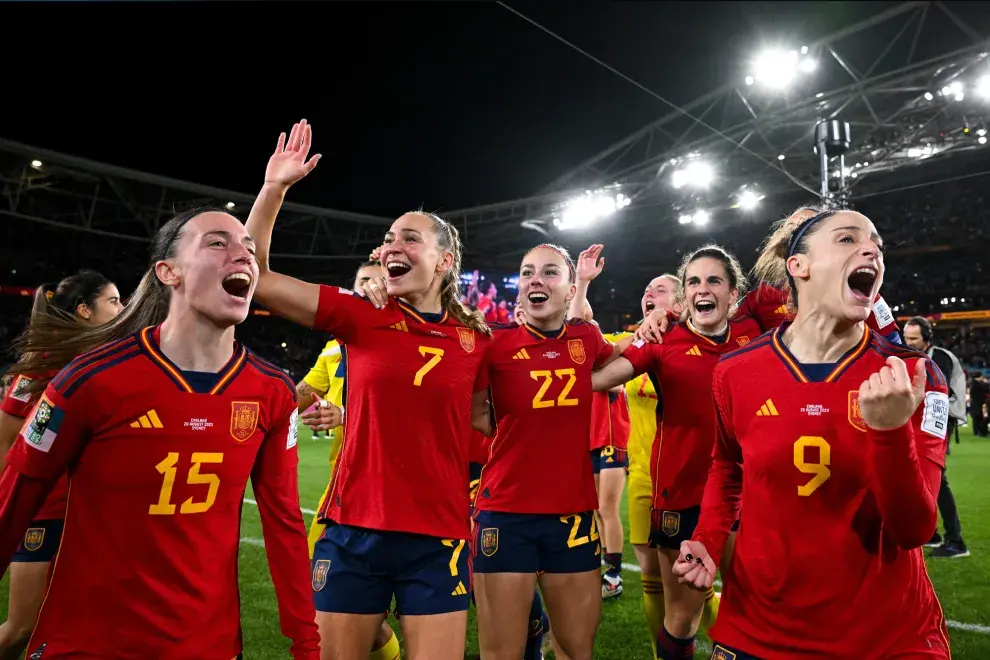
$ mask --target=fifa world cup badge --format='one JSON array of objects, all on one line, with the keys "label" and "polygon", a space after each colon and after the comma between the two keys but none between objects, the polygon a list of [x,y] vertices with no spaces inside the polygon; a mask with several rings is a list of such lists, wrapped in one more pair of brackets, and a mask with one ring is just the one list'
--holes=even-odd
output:
[{"label": "fifa world cup badge", "polygon": [[848,391],[848,420],[851,425],[858,430],[863,432],[867,432],[867,426],[862,414],[860,403],[859,399],[860,395],[858,390]]},{"label": "fifa world cup badge", "polygon": [[583,341],[579,339],[568,340],[568,352],[573,362],[579,365],[584,363],[586,359],[586,355]]},{"label": "fifa world cup badge", "polygon": [[230,426],[230,433],[233,438],[239,442],[243,442],[249,439],[255,432],[259,420],[260,412],[260,403],[256,402],[233,402]]}]

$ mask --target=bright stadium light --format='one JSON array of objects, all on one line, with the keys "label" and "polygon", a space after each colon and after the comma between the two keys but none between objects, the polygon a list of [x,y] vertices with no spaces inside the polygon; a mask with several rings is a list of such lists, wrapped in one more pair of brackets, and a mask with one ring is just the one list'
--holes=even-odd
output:
[{"label": "bright stadium light", "polygon": [[978,137],[978,143],[982,145],[986,144],[987,142],[987,137],[985,136],[982,136]]},{"label": "bright stadium light", "polygon": [[933,100],[934,97],[933,96],[931,92],[927,92],[924,94],[924,98],[929,101]]},{"label": "bright stadium light", "polygon": [[764,197],[764,196],[752,190],[743,190],[738,197],[738,207],[744,210],[751,210],[755,208]]},{"label": "bright stadium light", "polygon": [[690,224],[693,220],[693,216],[690,214],[682,214],[679,218],[679,224],[685,225],[686,224]]},{"label": "bright stadium light", "polygon": [[232,209],[235,207],[235,203],[233,202],[227,202],[226,205],[225,205],[228,210]]},{"label": "bright stadium light", "polygon": [[977,80],[975,91],[976,94],[983,99],[990,99],[990,75],[985,75]]},{"label": "bright stadium light", "polygon": [[32,167],[36,169],[40,169],[43,165],[42,161],[36,159],[31,161],[31,167]]},{"label": "bright stadium light", "polygon": [[699,210],[694,213],[693,219],[693,223],[699,226],[703,226],[707,224],[710,218],[709,213],[704,210]]},{"label": "bright stadium light", "polygon": [[680,188],[684,186],[688,186],[700,188],[706,188],[713,182],[715,175],[714,170],[711,165],[702,161],[690,161],[683,169],[679,169],[674,171],[671,177],[671,182],[674,188]]},{"label": "bright stadium light", "polygon": [[615,187],[594,191],[587,191],[582,195],[567,201],[561,206],[558,213],[553,219],[554,226],[561,230],[566,230],[586,227],[599,220],[610,216],[631,204],[631,199],[621,193],[615,193]]},{"label": "bright stadium light", "polygon": [[747,84],[751,84],[750,79],[772,90],[781,90],[785,88],[800,74],[810,74],[816,69],[817,63],[814,59],[808,56],[807,50],[804,46],[800,54],[796,50],[785,51],[778,49],[769,49],[760,54],[752,63],[753,71],[746,79]]}]

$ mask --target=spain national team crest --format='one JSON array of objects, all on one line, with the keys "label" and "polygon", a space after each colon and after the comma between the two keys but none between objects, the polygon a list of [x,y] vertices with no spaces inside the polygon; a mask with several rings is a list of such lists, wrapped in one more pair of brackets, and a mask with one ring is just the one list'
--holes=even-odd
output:
[{"label": "spain national team crest", "polygon": [[737,660],[737,654],[733,652],[729,651],[717,643],[713,651],[712,660]]},{"label": "spain national team crest", "polygon": [[674,537],[680,532],[680,524],[681,514],[677,511],[662,511],[661,530],[669,537]]},{"label": "spain national team crest", "polygon": [[744,346],[748,344],[750,340],[748,336],[742,336],[736,338],[736,342],[740,347]]},{"label": "spain national team crest", "polygon": [[322,559],[316,561],[313,567],[312,580],[312,587],[314,591],[320,591],[325,587],[328,575],[331,565],[331,560]]},{"label": "spain national team crest", "polygon": [[26,551],[36,551],[42,547],[44,541],[46,529],[44,528],[29,528],[25,534],[23,544]]},{"label": "spain national team crest", "polygon": [[863,418],[859,400],[859,391],[854,390],[848,392],[848,420],[851,425],[858,430],[865,432],[867,431],[867,426],[864,418]]},{"label": "spain national team crest", "polygon": [[568,341],[568,351],[571,358],[575,363],[579,365],[584,363],[586,359],[586,354],[583,341],[579,339],[573,339]]},{"label": "spain national team crest", "polygon": [[258,424],[260,413],[260,403],[256,402],[232,402],[232,412],[230,424],[230,433],[233,438],[239,442],[243,442],[249,439],[254,433]]},{"label": "spain national team crest", "polygon": [[471,353],[475,348],[476,344],[474,330],[470,328],[459,328],[457,330],[459,340],[462,347],[466,352]]},{"label": "spain national team crest", "polygon": [[487,557],[493,556],[498,551],[498,536],[499,532],[498,528],[485,528],[481,530],[481,549],[483,554]]}]

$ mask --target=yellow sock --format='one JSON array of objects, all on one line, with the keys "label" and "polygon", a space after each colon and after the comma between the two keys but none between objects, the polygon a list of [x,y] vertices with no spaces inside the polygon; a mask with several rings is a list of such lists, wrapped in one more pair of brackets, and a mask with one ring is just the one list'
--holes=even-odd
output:
[{"label": "yellow sock", "polygon": [[393,633],[386,644],[378,649],[373,651],[368,658],[371,660],[399,660],[400,656],[400,646],[396,636]]},{"label": "yellow sock", "polygon": [[706,594],[699,628],[700,632],[707,633],[714,624],[717,617],[720,603],[720,599],[715,593],[714,587],[711,587]]},{"label": "yellow sock", "polygon": [[660,576],[642,575],[641,579],[643,592],[643,608],[654,654],[656,656],[657,635],[663,623],[665,610],[663,584]]}]

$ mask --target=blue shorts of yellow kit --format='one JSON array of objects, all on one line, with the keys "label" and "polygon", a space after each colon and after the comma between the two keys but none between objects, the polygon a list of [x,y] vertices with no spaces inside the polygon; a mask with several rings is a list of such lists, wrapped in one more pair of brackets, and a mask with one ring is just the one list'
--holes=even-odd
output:
[{"label": "blue shorts of yellow kit", "polygon": [[598,449],[590,450],[593,469],[594,474],[599,474],[602,470],[618,468],[628,470],[628,454],[626,450],[620,449],[613,446],[606,446]]},{"label": "blue shorts of yellow kit", "polygon": [[575,573],[601,569],[601,551],[597,526],[592,512],[562,516],[547,514],[520,514],[490,511],[476,511],[474,516],[473,569],[476,573]]},{"label": "blue shorts of yellow kit", "polygon": [[10,562],[52,562],[57,554],[59,548],[64,526],[64,521],[59,519],[34,520],[26,531],[21,543],[12,558]]},{"label": "blue shorts of yellow kit", "polygon": [[379,531],[337,524],[328,520],[326,530],[315,546],[312,563],[312,582],[315,610],[323,612],[358,614],[377,614],[389,611],[394,596],[396,603],[395,610],[403,615],[426,615],[465,611],[469,608],[471,586],[468,543],[465,539],[447,539],[401,532]]}]

